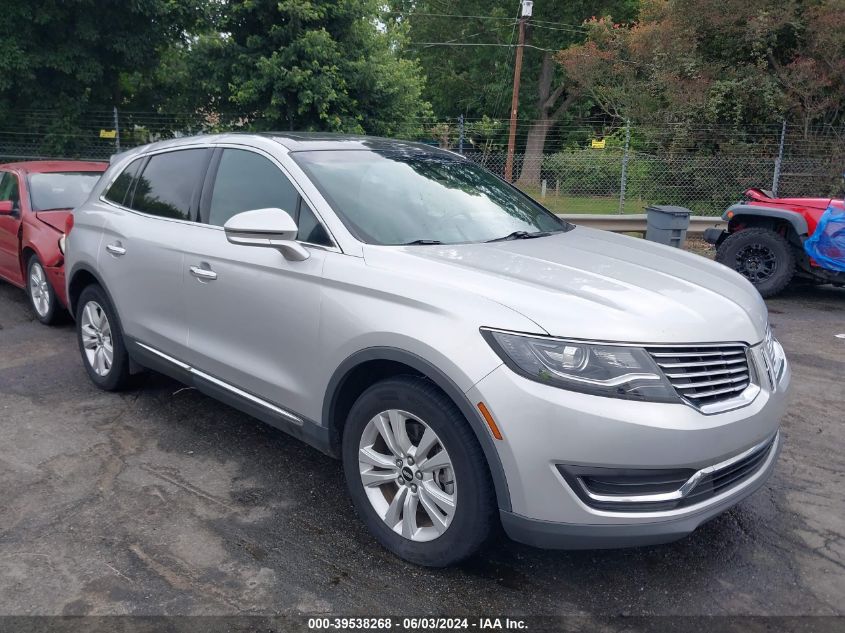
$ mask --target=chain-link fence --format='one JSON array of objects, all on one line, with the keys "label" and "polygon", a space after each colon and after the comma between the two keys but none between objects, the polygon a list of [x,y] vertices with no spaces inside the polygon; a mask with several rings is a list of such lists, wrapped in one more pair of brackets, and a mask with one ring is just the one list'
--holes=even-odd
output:
[{"label": "chain-link fence", "polygon": [[[673,204],[687,207],[701,215],[718,215],[740,198],[745,190],[752,187],[762,188],[784,197],[822,197],[842,195],[845,166],[845,137],[840,129],[800,129],[782,125],[740,130],[731,128],[665,129],[626,127],[600,138],[589,139],[584,136],[555,152],[536,156],[514,155],[512,177],[518,185],[558,212],[587,213],[638,213],[651,204]],[[501,151],[467,151],[465,156],[504,177],[507,154]],[[552,144],[562,138],[559,132],[551,137]]]},{"label": "chain-link fence", "polygon": [[[720,215],[727,206],[738,200],[746,189],[756,187],[776,192],[783,197],[821,197],[842,195],[842,173],[845,169],[845,157],[784,157],[778,171],[776,159],[750,155],[677,156],[669,155],[659,156],[630,151],[626,161],[622,150],[598,151],[586,149],[544,155],[538,159],[540,177],[535,183],[518,179],[526,160],[524,155],[515,155],[513,173],[517,185],[558,212],[587,213],[641,213],[649,204],[672,204],[688,207],[697,215]],[[467,157],[503,177],[507,155],[502,153],[490,154],[464,152]],[[623,166],[626,162],[625,175],[623,182]]]},{"label": "chain-link fence", "polygon": [[[775,191],[783,197],[821,197],[842,195],[842,172],[845,168],[845,154],[836,161],[831,157],[784,157],[778,171],[776,159],[757,156],[718,155],[714,156],[658,156],[637,152],[629,152],[624,183],[622,176],[625,159],[622,151],[577,150],[545,155],[540,158],[539,181],[533,183],[519,180],[525,156],[518,154],[514,157],[514,177],[518,186],[560,212],[585,213],[639,213],[650,204],[672,204],[688,207],[697,215],[717,215],[740,198],[744,190],[754,187]],[[500,176],[504,176],[506,154],[484,154],[465,151],[466,156]]]},{"label": "chain-link fence", "polygon": [[[514,154],[512,177],[517,185],[558,213],[639,213],[649,204],[675,204],[691,208],[695,214],[717,215],[742,196],[744,190],[753,186],[771,190],[782,196],[833,196],[842,194],[842,174],[845,169],[845,130],[829,128],[801,128],[781,123],[765,126],[744,127],[668,125],[655,126],[589,121],[576,125],[559,125],[548,132],[541,155]],[[58,157],[106,159],[118,150],[162,139],[201,133],[251,129],[254,125],[247,116],[112,111],[87,113],[82,122],[69,127],[59,116],[47,111],[29,111],[0,126],[0,161]],[[462,152],[471,160],[504,177],[506,164],[507,124],[486,117],[482,120],[468,121],[462,118],[436,123],[421,121],[409,138]],[[533,121],[524,121],[517,129],[517,149],[529,144]]]}]

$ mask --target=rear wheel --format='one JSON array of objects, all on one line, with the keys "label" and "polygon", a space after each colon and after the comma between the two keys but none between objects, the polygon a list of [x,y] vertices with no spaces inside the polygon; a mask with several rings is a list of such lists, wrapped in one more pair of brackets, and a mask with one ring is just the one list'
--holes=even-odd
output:
[{"label": "rear wheel", "polygon": [[41,323],[51,325],[57,322],[62,314],[54,291],[48,279],[44,268],[37,255],[32,255],[28,261],[27,270],[27,282],[26,291],[36,316]]},{"label": "rear wheel", "polygon": [[774,231],[763,228],[749,228],[734,233],[727,237],[718,248],[716,260],[740,273],[754,285],[763,297],[770,297],[782,291],[790,282],[795,274],[796,260],[792,247],[784,237]]},{"label": "rear wheel", "polygon": [[383,546],[408,561],[425,566],[442,567],[456,563],[475,553],[488,540],[494,521],[496,505],[491,481],[481,449],[471,429],[453,402],[427,380],[411,376],[402,376],[377,383],[362,394],[350,411],[343,437],[343,464],[348,487],[357,513]]},{"label": "rear wheel", "polygon": [[96,285],[90,285],[83,290],[77,302],[76,322],[78,343],[84,365],[90,379],[103,390],[114,391],[125,388],[129,382],[129,359],[115,311],[102,288]]}]

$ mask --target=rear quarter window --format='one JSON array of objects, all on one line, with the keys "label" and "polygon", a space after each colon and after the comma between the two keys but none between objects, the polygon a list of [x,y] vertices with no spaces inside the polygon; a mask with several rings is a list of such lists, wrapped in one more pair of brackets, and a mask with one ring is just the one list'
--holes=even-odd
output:
[{"label": "rear quarter window", "polygon": [[124,206],[128,206],[128,195],[135,178],[143,162],[143,158],[139,158],[130,163],[114,181],[104,194],[104,198],[109,201]]}]

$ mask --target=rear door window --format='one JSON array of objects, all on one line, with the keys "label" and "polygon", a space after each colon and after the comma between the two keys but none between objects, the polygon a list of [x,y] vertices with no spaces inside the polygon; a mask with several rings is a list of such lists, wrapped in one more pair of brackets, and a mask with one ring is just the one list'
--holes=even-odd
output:
[{"label": "rear door window", "polygon": [[205,149],[188,149],[157,154],[150,157],[135,185],[130,207],[141,212],[160,217],[184,220],[194,220],[199,190],[207,166],[209,151]]}]

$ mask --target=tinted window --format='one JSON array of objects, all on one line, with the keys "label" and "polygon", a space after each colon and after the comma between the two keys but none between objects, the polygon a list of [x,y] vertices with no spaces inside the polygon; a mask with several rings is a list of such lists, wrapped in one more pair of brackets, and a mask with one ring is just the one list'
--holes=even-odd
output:
[{"label": "tinted window", "polygon": [[222,154],[218,168],[210,202],[208,224],[223,226],[228,219],[241,212],[265,208],[280,208],[295,217],[298,193],[283,172],[271,161],[256,153],[238,149],[225,149]]},{"label": "tinted window", "polygon": [[291,155],[308,174],[341,219],[359,239],[368,243],[394,245],[422,240],[450,243],[478,242],[502,238],[516,232],[545,234],[567,230],[568,226],[548,211],[483,168],[466,161],[446,156],[407,152],[345,150],[296,152]]},{"label": "tinted window", "polygon": [[71,209],[77,207],[85,201],[101,176],[101,172],[53,172],[49,173],[34,173],[28,176],[31,208],[35,211],[41,211],[57,209]]},{"label": "tinted window", "polygon": [[203,175],[206,164],[206,149],[192,149],[169,152],[152,156],[144,169],[135,186],[131,207],[139,211],[153,215],[184,220],[193,220],[191,209],[193,197]]},{"label": "tinted window", "polygon": [[127,195],[134,179],[137,174],[144,159],[140,158],[133,161],[118,177],[112,184],[106,192],[105,198],[110,201],[122,205],[127,205]]},{"label": "tinted window", "polygon": [[320,245],[331,246],[332,242],[326,230],[318,221],[314,213],[303,200],[300,204],[300,208],[298,222],[298,232],[297,239],[301,241]]},{"label": "tinted window", "polygon": [[4,201],[13,200],[16,204],[19,200],[18,181],[16,176],[9,172],[2,172],[0,175],[0,200]]}]

